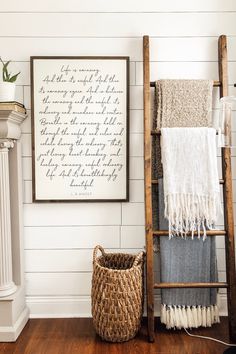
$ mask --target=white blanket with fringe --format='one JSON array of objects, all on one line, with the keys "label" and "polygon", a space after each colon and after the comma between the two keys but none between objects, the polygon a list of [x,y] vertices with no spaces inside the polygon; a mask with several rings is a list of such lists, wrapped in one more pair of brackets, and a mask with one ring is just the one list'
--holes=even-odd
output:
[{"label": "white blanket with fringe", "polygon": [[165,216],[169,222],[169,236],[172,237],[176,235],[185,236],[187,232],[191,232],[193,238],[195,230],[200,238],[200,231],[204,230],[204,240],[206,236],[206,229],[212,229],[221,210],[219,180],[217,165],[216,142],[216,131],[212,128],[199,127],[195,128],[161,128],[161,155],[163,167],[163,174],[165,210]]},{"label": "white blanket with fringe", "polygon": [[175,328],[179,329],[184,328],[197,328],[201,326],[204,327],[211,327],[215,323],[219,323],[219,313],[218,306],[211,305],[207,307],[205,306],[170,306],[163,304],[165,305],[161,305],[161,322],[166,325],[167,329]]}]

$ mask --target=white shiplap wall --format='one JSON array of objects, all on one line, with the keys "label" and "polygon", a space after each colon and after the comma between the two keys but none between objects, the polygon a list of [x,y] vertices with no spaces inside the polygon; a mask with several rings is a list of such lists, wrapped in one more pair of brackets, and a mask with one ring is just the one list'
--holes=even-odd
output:
[{"label": "white shiplap wall", "polygon": [[[151,1],[132,0],[68,1],[62,0],[20,1],[14,0],[1,3],[0,16],[0,54],[3,59],[13,59],[12,70],[20,70],[21,74],[17,83],[17,99],[25,104],[30,117],[23,123],[23,157],[25,262],[26,294],[32,317],[55,316],[90,316],[90,296],[92,249],[96,244],[101,244],[106,248],[114,251],[135,252],[144,247],[143,161],[142,42],[142,34],[149,34],[151,38],[151,79],[162,78],[217,78],[217,37],[221,34],[228,35],[229,57],[229,72],[230,94],[236,94],[233,84],[236,80],[236,0],[200,0],[196,1],[182,0]],[[32,204],[30,98],[29,55],[129,55],[131,60],[130,68],[131,78],[130,93],[131,97],[130,108],[131,125],[130,134],[130,182],[131,198],[129,203],[92,203]],[[224,279],[225,262],[223,238],[218,238],[218,258],[220,279]],[[236,203],[236,155],[233,159],[234,201]],[[214,107],[218,107],[216,92]],[[222,313],[226,312],[223,300]],[[223,222],[219,220],[221,227]],[[234,128],[236,133],[236,122]]]}]

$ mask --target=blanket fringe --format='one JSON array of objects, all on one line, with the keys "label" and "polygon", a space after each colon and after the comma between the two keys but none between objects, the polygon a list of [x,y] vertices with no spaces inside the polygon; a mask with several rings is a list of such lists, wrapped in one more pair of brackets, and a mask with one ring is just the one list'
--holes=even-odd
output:
[{"label": "blanket fringe", "polygon": [[198,236],[200,239],[200,231],[203,230],[203,239],[207,238],[206,237],[206,229],[213,229],[215,223],[217,219],[218,213],[221,212],[220,196],[217,192],[211,196],[203,196],[188,194],[171,194],[165,196],[165,216],[169,221],[169,237],[178,236],[186,237],[187,232],[191,232],[193,239],[194,235],[194,231],[198,232]]},{"label": "blanket fringe", "polygon": [[181,306],[161,304],[161,323],[165,324],[167,329],[171,329],[172,328],[176,329],[187,328],[197,328],[201,326],[206,327],[210,327],[214,324],[220,322],[219,315],[219,310],[217,305],[213,305],[205,307],[206,306]]}]

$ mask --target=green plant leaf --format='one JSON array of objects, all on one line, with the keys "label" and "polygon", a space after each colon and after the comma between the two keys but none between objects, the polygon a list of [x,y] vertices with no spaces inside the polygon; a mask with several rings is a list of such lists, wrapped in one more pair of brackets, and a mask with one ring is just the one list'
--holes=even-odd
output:
[{"label": "green plant leaf", "polygon": [[7,68],[10,62],[11,61],[7,61],[9,62],[3,63],[3,81],[8,81],[9,77],[8,68]]},{"label": "green plant leaf", "polygon": [[17,78],[20,73],[19,71],[18,73],[9,78],[9,80],[8,81],[12,83],[16,81]]},{"label": "green plant leaf", "polygon": [[16,81],[17,78],[20,73],[20,72],[14,75],[12,75],[12,74],[8,72],[8,66],[11,61],[10,60],[5,63],[4,62],[0,56],[0,60],[3,66],[2,71],[2,75],[3,81],[8,82],[12,82],[12,83]]}]

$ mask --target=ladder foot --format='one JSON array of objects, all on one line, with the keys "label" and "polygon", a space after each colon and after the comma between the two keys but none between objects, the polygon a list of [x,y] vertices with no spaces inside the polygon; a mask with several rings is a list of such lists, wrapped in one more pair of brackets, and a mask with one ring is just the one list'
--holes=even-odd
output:
[{"label": "ladder foot", "polygon": [[236,333],[232,334],[234,335],[230,334],[230,337],[229,335],[230,338],[230,343],[236,344]]},{"label": "ladder foot", "polygon": [[149,334],[149,339],[148,337],[149,343],[154,343],[155,341],[154,336],[150,336]]}]

